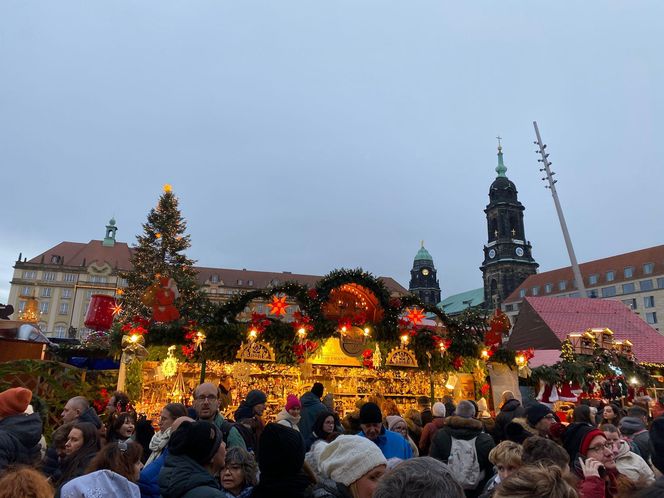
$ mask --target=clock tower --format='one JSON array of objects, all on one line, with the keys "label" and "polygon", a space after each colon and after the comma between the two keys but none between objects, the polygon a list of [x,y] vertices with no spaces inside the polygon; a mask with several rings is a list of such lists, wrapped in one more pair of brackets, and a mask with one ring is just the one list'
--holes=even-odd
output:
[{"label": "clock tower", "polygon": [[436,277],[437,272],[433,263],[433,259],[430,254],[424,247],[422,241],[421,247],[415,257],[411,271],[411,277],[409,285],[409,291],[419,297],[425,304],[436,305],[441,301],[441,292],[439,283]]},{"label": "clock tower", "polygon": [[503,157],[502,148],[499,138],[497,176],[489,190],[490,201],[485,210],[488,230],[488,242],[484,247],[484,259],[481,268],[483,275],[485,304],[490,309],[495,309],[529,276],[537,272],[538,265],[532,257],[530,241],[526,241],[523,217],[524,206],[518,201],[516,185],[507,178]]}]

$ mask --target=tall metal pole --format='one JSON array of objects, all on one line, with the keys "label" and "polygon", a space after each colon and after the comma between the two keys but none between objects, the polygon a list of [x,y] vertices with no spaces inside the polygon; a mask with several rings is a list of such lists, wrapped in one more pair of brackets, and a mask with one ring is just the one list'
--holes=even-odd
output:
[{"label": "tall metal pole", "polygon": [[543,163],[543,168],[539,169],[547,175],[541,180],[548,181],[548,185],[544,186],[551,190],[552,195],[560,223],[571,264],[577,289],[581,293],[581,297],[586,297],[586,291],[583,280],[573,247],[562,209],[555,186],[556,180],[553,179],[554,172],[550,169],[551,164],[548,159],[549,154],[545,152],[547,145],[543,144],[538,127],[537,123],[535,120],[533,123],[537,139],[534,143],[539,146],[539,151],[534,151],[542,156],[537,161]]}]

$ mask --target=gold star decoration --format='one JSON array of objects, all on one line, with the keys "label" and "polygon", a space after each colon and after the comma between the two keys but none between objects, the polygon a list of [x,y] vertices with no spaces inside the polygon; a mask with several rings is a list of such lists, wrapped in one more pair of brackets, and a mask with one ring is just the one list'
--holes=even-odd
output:
[{"label": "gold star decoration", "polygon": [[169,183],[165,184],[164,183],[163,190],[165,193],[169,193],[172,192],[172,187]]}]

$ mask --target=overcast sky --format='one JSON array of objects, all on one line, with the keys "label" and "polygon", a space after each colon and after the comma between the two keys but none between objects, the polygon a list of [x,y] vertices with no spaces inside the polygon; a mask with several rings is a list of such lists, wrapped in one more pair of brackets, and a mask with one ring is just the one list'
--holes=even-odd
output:
[{"label": "overcast sky", "polygon": [[0,156],[3,214],[0,230],[0,302],[6,301],[14,262],[20,251],[29,259],[64,240],[82,242],[102,238],[109,217],[117,218],[119,240],[133,243],[165,182],[174,185],[193,243],[189,255],[205,266],[324,274],[335,268],[360,266],[378,275],[390,275],[405,286],[421,238],[434,258],[444,296],[481,286],[482,247],[486,240],[485,208],[496,164],[496,135],[502,136],[508,177],[516,183],[525,211],[526,234],[542,271],[570,264],[552,200],[538,170],[532,121],[537,119],[559,181],[559,193],[580,262],[663,243],[662,229],[664,162],[661,145],[664,136],[663,1],[475,1],[469,2],[361,0],[69,1],[1,0],[0,5]]}]

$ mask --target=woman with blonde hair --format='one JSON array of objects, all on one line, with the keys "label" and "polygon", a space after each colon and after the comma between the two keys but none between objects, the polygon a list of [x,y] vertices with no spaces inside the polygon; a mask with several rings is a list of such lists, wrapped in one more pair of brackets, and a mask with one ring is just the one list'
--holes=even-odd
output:
[{"label": "woman with blonde hair", "polygon": [[495,487],[503,481],[522,466],[523,447],[519,444],[511,441],[503,441],[491,450],[488,457],[490,462],[495,466],[496,473],[486,484],[480,497],[490,497]]},{"label": "woman with blonde hair", "polygon": [[497,486],[492,497],[495,498],[578,498],[579,494],[563,477],[563,472],[558,466],[552,465],[546,467],[542,465],[528,465],[522,467],[508,477]]}]

